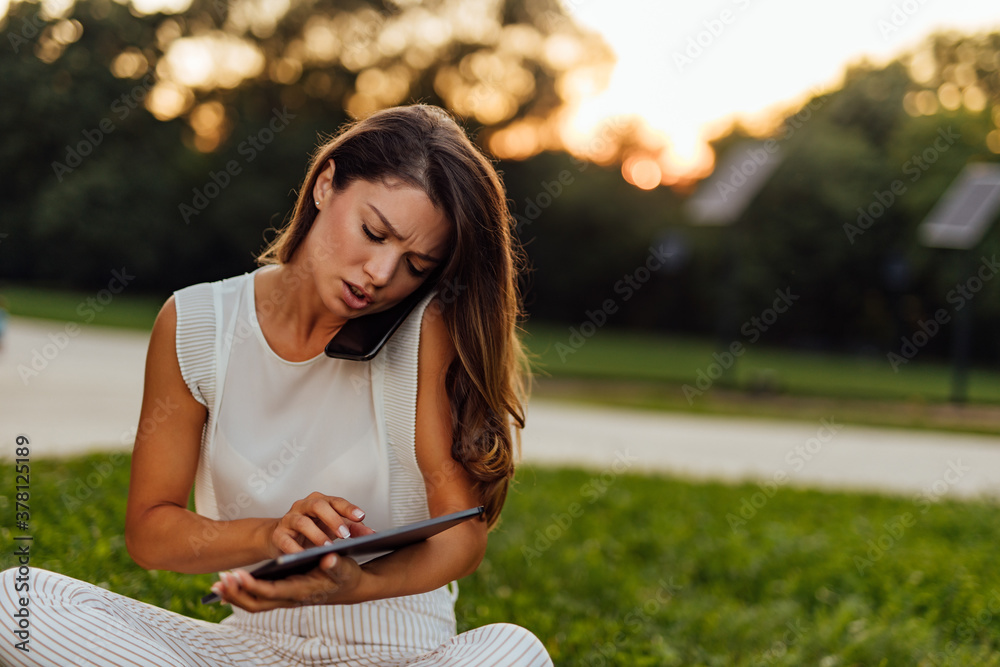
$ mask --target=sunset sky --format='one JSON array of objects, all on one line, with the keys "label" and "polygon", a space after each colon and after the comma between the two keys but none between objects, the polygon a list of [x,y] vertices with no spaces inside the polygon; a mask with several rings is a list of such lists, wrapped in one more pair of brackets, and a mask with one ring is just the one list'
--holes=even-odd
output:
[{"label": "sunset sky", "polygon": [[[346,111],[357,117],[405,100],[424,52],[432,55],[453,39],[498,44],[495,55],[475,54],[472,70],[486,72],[488,81],[468,82],[456,67],[446,68],[435,81],[436,89],[455,112],[488,125],[503,124],[534,92],[532,77],[522,64],[523,57],[566,63],[557,86],[567,105],[546,119],[516,122],[491,136],[489,148],[497,156],[519,160],[545,149],[564,149],[596,161],[611,161],[615,154],[595,150],[611,121],[640,120],[640,144],[648,151],[626,159],[622,176],[641,188],[687,181],[707,175],[714,161],[706,140],[723,133],[737,117],[750,130],[764,131],[809,96],[839,85],[846,67],[865,58],[879,65],[920,47],[931,33],[949,28],[968,34],[1000,30],[999,0],[850,0],[821,4],[791,0],[709,0],[698,4],[669,0],[559,0],[579,25],[600,35],[618,58],[610,75],[602,55],[598,67],[588,60],[594,39],[572,44],[561,30],[544,36],[528,29],[499,30],[500,0],[445,0],[431,9],[416,0],[395,0],[400,10],[385,15],[344,12],[332,17],[313,15],[303,29],[303,39],[290,41],[281,62],[267,71],[264,54],[254,42],[237,37],[249,29],[266,35],[295,0],[246,0],[230,2],[226,30],[184,37],[176,23],[167,21],[157,35],[173,40],[156,69],[158,80],[146,104],[161,121],[189,114],[202,150],[212,150],[223,142],[224,108],[218,103],[195,106],[194,89],[233,86],[262,74],[281,84],[297,82],[304,69],[336,61],[358,74],[358,91],[345,100]],[[146,72],[146,59],[137,49],[127,49],[112,63],[115,75],[134,79]],[[130,0],[137,11],[173,13],[187,9],[192,0]],[[43,13],[52,18],[67,15],[75,0],[42,0]],[[53,60],[80,34],[78,23],[76,34],[49,44]],[[410,64],[380,67],[380,58],[400,59]],[[6,12],[9,0],[0,0],[0,17]],[[377,26],[377,39],[368,38],[372,24]],[[59,27],[74,31],[70,21]]]},{"label": "sunset sky", "polygon": [[704,140],[722,131],[735,115],[758,124],[772,118],[775,111],[801,101],[811,92],[837,85],[846,66],[865,57],[880,64],[917,47],[931,33],[949,27],[968,34],[1000,29],[1000,3],[995,0],[852,0],[821,4],[791,0],[717,0],[701,3],[655,0],[563,0],[563,5],[582,24],[602,35],[619,58],[607,90],[583,102],[573,116],[574,129],[585,135],[605,119],[619,114],[639,114],[664,137],[679,169],[707,166],[710,155]]}]

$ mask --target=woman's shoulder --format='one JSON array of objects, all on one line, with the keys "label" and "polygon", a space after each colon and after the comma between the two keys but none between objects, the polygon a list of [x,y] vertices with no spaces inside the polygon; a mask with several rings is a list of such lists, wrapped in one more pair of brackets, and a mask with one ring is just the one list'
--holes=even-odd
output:
[{"label": "woman's shoulder", "polygon": [[384,369],[387,393],[406,404],[415,399],[417,387],[418,367],[427,365],[427,349],[440,350],[442,333],[447,337],[447,332],[443,325],[440,306],[434,307],[436,295],[433,291],[422,299],[388,340],[384,349],[375,357],[376,367]]},{"label": "woman's shoulder", "polygon": [[232,300],[238,292],[252,282],[253,273],[245,273],[239,275],[215,281],[198,283],[176,290],[172,296],[179,320],[200,321],[204,322],[208,319],[215,320],[216,304],[220,298],[223,307]]},{"label": "woman's shoulder", "polygon": [[239,275],[213,281],[209,281],[193,284],[175,291],[174,296],[181,294],[182,298],[187,297],[208,294],[217,289],[223,292],[230,291],[236,289],[242,285],[253,276],[253,272],[247,272]]},{"label": "woman's shoulder", "polygon": [[174,352],[184,380],[195,399],[207,407],[211,406],[214,400],[215,359],[219,353],[218,344],[220,327],[232,316],[226,314],[237,301],[236,296],[253,274],[248,273],[216,281],[199,283],[175,291],[166,303],[162,312],[162,335],[173,339]]},{"label": "woman's shoulder", "polygon": [[420,315],[420,347],[421,357],[425,356],[424,353],[432,350],[438,354],[449,357],[454,354],[455,349],[443,315],[444,311],[444,305],[439,294],[435,293],[428,298]]}]

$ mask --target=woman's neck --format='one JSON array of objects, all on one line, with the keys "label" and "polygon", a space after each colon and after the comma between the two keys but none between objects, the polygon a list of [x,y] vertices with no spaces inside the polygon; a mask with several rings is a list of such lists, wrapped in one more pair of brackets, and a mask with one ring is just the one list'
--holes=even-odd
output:
[{"label": "woman's neck", "polygon": [[322,352],[326,344],[339,330],[346,320],[336,317],[326,308],[317,292],[312,274],[302,270],[294,264],[278,264],[264,268],[254,275],[254,298],[256,314],[262,333],[274,352],[288,361],[301,361],[311,359]]}]

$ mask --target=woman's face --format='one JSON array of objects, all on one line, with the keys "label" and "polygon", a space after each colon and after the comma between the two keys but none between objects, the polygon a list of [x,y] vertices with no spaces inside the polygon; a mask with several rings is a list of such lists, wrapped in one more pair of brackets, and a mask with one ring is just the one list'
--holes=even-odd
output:
[{"label": "woman's face", "polygon": [[413,292],[438,265],[447,260],[452,225],[423,191],[400,181],[378,182],[355,180],[339,193],[331,187],[334,165],[331,161],[317,181],[313,194],[319,205],[319,213],[300,249],[304,259],[309,260],[318,294],[328,310],[336,316],[351,318],[388,309]]}]

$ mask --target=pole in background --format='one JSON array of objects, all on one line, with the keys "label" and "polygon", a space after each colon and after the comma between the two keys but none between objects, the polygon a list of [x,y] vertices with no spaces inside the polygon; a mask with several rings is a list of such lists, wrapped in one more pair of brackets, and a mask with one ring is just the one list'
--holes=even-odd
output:
[{"label": "pole in background", "polygon": [[[918,228],[918,239],[926,247],[962,250],[964,255],[962,263],[964,273],[960,280],[971,274],[974,268],[972,249],[979,243],[1000,210],[1000,164],[988,163],[974,163],[966,166]],[[969,355],[971,346],[972,321],[971,300],[965,302],[956,314],[956,322],[952,350],[954,364],[951,401],[957,403],[965,402],[967,398]]]},{"label": "pole in background", "polygon": [[[695,193],[686,204],[688,215],[694,224],[706,226],[733,227],[724,232],[723,247],[724,275],[720,281],[723,291],[719,304],[717,327],[718,344],[724,352],[738,336],[736,314],[738,310],[737,292],[742,250],[738,242],[738,230],[735,223],[766,184],[784,157],[776,140],[744,142],[727,151],[710,177],[701,183]],[[735,373],[735,363],[726,373]]]}]

